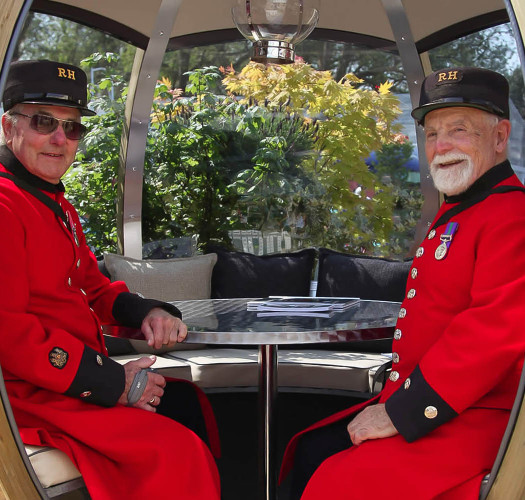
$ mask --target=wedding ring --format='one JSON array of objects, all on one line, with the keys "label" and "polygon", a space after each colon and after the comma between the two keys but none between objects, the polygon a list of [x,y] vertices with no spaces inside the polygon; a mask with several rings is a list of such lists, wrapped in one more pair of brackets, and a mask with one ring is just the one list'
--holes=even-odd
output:
[{"label": "wedding ring", "polygon": [[155,402],[156,396],[153,396],[149,402],[150,405],[153,405]]}]

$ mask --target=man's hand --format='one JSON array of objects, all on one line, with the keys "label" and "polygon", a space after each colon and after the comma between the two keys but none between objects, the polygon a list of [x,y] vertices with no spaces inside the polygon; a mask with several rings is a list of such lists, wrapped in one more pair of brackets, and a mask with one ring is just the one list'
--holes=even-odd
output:
[{"label": "man's hand", "polygon": [[394,426],[387,413],[384,404],[377,404],[367,407],[355,416],[352,421],[348,424],[347,429],[351,440],[354,445],[359,445],[363,442],[369,439],[374,439],[390,437],[399,433]]},{"label": "man's hand", "polygon": [[141,330],[148,342],[148,345],[157,349],[166,346],[171,347],[178,342],[184,341],[187,335],[187,329],[185,324],[178,318],[161,308],[153,308],[146,316],[142,323]]},{"label": "man's hand", "polygon": [[[153,372],[148,372],[147,384],[142,395],[139,400],[132,406],[156,413],[156,406],[158,406],[163,395],[166,382],[163,376]],[[148,368],[156,361],[156,356],[142,357],[137,360],[128,362],[124,365],[125,375],[125,389],[118,401],[119,404],[128,405],[128,394],[132,383],[136,374],[142,369]]]}]

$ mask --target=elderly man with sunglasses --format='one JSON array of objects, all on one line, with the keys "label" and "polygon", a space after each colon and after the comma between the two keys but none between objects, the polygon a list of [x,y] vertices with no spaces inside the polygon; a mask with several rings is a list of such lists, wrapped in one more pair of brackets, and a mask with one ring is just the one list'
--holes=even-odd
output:
[{"label": "elderly man with sunglasses", "polygon": [[[85,128],[80,121],[82,115],[94,115],[87,107],[87,85],[85,72],[74,66],[50,61],[23,61],[12,63],[3,96],[2,141],[0,148],[0,230],[4,236],[0,251],[0,361],[13,411],[23,440],[27,444],[53,446],[66,452],[78,467],[93,499],[135,498],[218,499],[220,495],[218,474],[213,457],[207,445],[194,433],[180,423],[161,415],[163,398],[168,394],[165,378],[149,369],[155,358],[145,357],[122,366],[108,357],[101,330],[101,323],[118,323],[141,328],[150,345],[158,348],[184,340],[187,331],[176,308],[160,301],[145,299],[130,293],[123,282],[111,282],[99,272],[97,262],[86,243],[76,211],[64,196],[64,188],[60,180],[72,163]],[[195,399],[206,440],[217,450],[213,416],[204,395],[195,387],[182,382],[167,385],[184,387],[179,393]],[[187,399],[174,402],[181,408],[191,405]]]}]

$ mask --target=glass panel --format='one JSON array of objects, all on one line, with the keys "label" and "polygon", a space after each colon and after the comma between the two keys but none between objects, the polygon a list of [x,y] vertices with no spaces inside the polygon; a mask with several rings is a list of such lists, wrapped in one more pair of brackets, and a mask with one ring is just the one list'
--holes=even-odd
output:
[{"label": "glass panel", "polygon": [[510,120],[512,124],[512,130],[508,150],[508,157],[517,175],[521,181],[525,183],[525,89],[522,70],[519,59],[517,47],[510,24],[505,24],[472,34],[428,52],[432,66],[436,70],[446,67],[457,66],[475,66],[498,71],[507,77],[510,87]]},{"label": "glass panel", "polygon": [[299,62],[288,66],[267,66],[248,64],[250,49],[244,42],[179,50],[165,54],[154,104],[146,154],[143,241],[171,240],[175,246],[186,246],[189,239],[196,242],[199,250],[216,243],[259,255],[321,246],[354,253],[400,257],[407,254],[420,213],[421,200],[414,125],[409,115],[410,101],[399,58],[392,54],[344,43],[308,40],[298,46]]},{"label": "glass panel", "polygon": [[94,29],[54,16],[30,13],[12,59],[49,59],[81,66],[87,73],[90,95],[90,108],[97,111],[97,116],[83,119],[89,131],[84,140],[80,143],[76,162],[63,178],[68,198],[77,209],[82,220],[88,243],[98,256],[105,251],[115,252],[117,248],[116,214],[118,162],[126,93],[135,53],[135,47]]}]

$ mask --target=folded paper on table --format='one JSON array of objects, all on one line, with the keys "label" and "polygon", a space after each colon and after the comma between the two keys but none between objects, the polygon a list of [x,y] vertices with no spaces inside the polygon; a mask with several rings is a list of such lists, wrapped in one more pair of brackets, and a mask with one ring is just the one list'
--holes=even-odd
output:
[{"label": "folded paper on table", "polygon": [[358,304],[360,299],[355,297],[318,297],[314,298],[310,297],[268,297],[270,298],[250,301],[247,304],[247,310],[252,311],[283,312],[294,313],[303,312],[307,313],[324,312],[340,312]]}]

